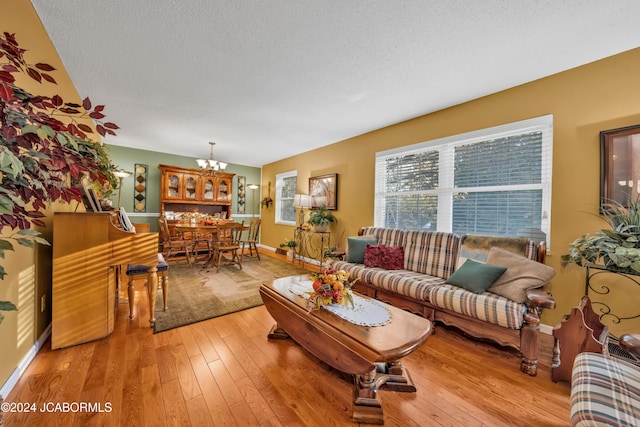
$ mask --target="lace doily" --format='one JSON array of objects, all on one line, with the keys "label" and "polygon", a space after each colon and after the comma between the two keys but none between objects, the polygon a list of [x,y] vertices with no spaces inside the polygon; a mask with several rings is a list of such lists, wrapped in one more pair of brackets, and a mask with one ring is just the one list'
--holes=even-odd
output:
[{"label": "lace doily", "polygon": [[[323,308],[352,323],[362,326],[382,326],[390,323],[392,318],[390,312],[379,302],[375,300],[361,297],[359,295],[353,294],[354,306],[349,305],[348,308],[341,304],[334,304],[323,306]],[[289,287],[289,291],[308,300],[310,296],[309,292],[313,292],[312,281],[293,284]]]}]

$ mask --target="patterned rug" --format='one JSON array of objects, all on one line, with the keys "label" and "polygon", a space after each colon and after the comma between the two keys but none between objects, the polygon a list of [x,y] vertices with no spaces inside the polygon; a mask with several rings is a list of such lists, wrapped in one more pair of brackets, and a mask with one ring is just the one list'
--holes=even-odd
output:
[{"label": "patterned rug", "polygon": [[259,294],[259,287],[262,283],[276,278],[311,273],[299,266],[268,256],[262,256],[261,260],[245,258],[242,271],[235,265],[222,266],[218,274],[215,268],[204,269],[200,266],[192,266],[172,263],[169,268],[168,311],[162,311],[162,295],[159,290],[156,302],[156,321],[154,332],[156,333],[264,304]]}]

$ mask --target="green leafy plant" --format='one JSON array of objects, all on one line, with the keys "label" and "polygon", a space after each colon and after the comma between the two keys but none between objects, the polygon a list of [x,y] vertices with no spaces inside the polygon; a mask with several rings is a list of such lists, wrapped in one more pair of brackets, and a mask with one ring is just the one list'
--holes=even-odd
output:
[{"label": "green leafy plant", "polygon": [[[51,73],[56,69],[47,63],[28,63],[25,57],[26,50],[20,47],[14,34],[5,33],[0,37],[0,232],[7,234],[5,229],[18,230],[0,239],[0,258],[4,259],[5,251],[14,251],[14,243],[33,249],[35,242],[49,245],[33,227],[44,227],[44,212],[51,202],[61,200],[66,202],[81,201],[81,192],[77,185],[85,176],[94,183],[107,187],[117,185],[117,179],[113,174],[114,167],[105,146],[89,137],[94,131],[90,124],[92,119],[96,124],[95,129],[101,136],[114,135],[118,126],[109,122],[104,122],[103,105],[93,106],[88,97],[81,104],[65,101],[60,95],[46,96],[33,94],[16,84],[16,75],[23,75],[41,84],[46,83],[57,84]],[[7,301],[0,301],[0,311],[16,310],[16,306]],[[0,265],[0,281],[6,274],[4,267]]]},{"label": "green leafy plant", "polygon": [[281,249],[282,248],[286,247],[290,248],[293,248],[297,246],[297,244],[295,240],[291,239],[286,239],[279,245]]},{"label": "green leafy plant", "polygon": [[337,222],[337,218],[325,207],[324,206],[312,209],[308,221],[309,225],[314,226],[328,227],[332,223]]},{"label": "green leafy plant", "polygon": [[599,230],[592,235],[584,234],[569,245],[569,252],[561,257],[563,266],[572,263],[582,266],[589,264],[600,265],[609,270],[629,274],[640,274],[640,197],[628,202],[628,207],[614,201],[603,203],[603,218],[611,228]]}]

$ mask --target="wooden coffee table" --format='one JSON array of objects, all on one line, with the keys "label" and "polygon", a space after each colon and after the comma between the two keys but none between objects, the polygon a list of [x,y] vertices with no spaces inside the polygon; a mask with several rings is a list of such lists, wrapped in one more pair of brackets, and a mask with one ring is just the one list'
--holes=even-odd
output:
[{"label": "wooden coffee table", "polygon": [[307,307],[307,300],[288,291],[292,284],[310,282],[309,275],[280,278],[260,285],[260,293],[267,310],[277,323],[268,336],[272,339],[285,339],[290,337],[312,354],[335,369],[355,376],[354,389],[353,420],[360,422],[375,424],[383,424],[383,410],[378,394],[378,388],[404,392],[415,392],[416,389],[407,370],[401,365],[401,358],[409,354],[423,344],[432,333],[433,327],[429,320],[383,303],[392,315],[391,323],[383,326],[369,327],[356,325],[324,309],[309,311]]}]

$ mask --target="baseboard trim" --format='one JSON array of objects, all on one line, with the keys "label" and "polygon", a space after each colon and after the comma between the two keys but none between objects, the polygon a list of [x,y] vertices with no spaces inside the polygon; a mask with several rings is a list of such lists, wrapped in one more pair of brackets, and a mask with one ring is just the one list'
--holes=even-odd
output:
[{"label": "baseboard trim", "polygon": [[541,324],[540,325],[540,332],[548,335],[552,335],[553,331],[553,327],[549,325]]},{"label": "baseboard trim", "polygon": [[51,322],[21,361],[9,377],[0,390],[0,397],[5,397],[9,394],[29,365],[43,346],[51,334],[52,325]]}]

